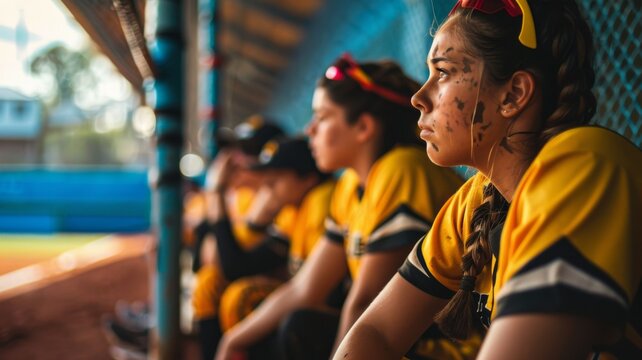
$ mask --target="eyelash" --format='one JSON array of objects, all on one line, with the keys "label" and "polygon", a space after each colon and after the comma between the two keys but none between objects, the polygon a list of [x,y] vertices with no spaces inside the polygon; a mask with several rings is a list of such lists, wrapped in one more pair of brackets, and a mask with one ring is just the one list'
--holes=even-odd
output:
[{"label": "eyelash", "polygon": [[319,122],[325,119],[325,116],[316,115],[316,113],[313,118],[314,121]]},{"label": "eyelash", "polygon": [[436,68],[438,74],[436,75],[440,78],[439,79],[445,78],[444,77],[449,75],[448,71],[442,68]]}]

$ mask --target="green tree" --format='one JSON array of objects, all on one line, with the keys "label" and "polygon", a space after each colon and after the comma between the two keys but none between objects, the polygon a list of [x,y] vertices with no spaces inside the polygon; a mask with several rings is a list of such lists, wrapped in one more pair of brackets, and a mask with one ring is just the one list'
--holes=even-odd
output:
[{"label": "green tree", "polygon": [[92,82],[96,82],[90,68],[93,55],[90,50],[76,51],[68,49],[62,45],[56,45],[46,49],[38,54],[31,60],[30,65],[31,72],[37,76],[48,76],[52,78],[54,82],[54,87],[50,96],[52,106],[64,101],[72,101],[74,96],[79,88],[79,83],[87,84],[87,78]]}]

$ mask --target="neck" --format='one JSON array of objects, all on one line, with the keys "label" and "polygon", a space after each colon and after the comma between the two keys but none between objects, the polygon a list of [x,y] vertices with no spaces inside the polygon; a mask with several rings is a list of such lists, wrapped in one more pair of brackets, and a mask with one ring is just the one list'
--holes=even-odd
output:
[{"label": "neck", "polygon": [[360,185],[364,187],[368,177],[371,168],[378,158],[376,149],[374,144],[368,144],[363,146],[362,146],[360,151],[358,151],[354,160],[350,166],[358,175],[360,180]]},{"label": "neck", "polygon": [[516,151],[510,153],[503,149],[496,150],[496,154],[491,154],[490,160],[486,166],[477,166],[478,170],[488,178],[508,203],[512,202],[513,196],[518,185],[524,173],[530,164],[531,161]]},{"label": "neck", "polygon": [[516,189],[523,175],[532,162],[531,151],[536,146],[540,120],[537,115],[537,107],[531,106],[511,120],[512,124],[506,124],[506,128],[499,133],[504,134],[501,138],[497,138],[494,146],[489,149],[487,157],[477,159],[478,166],[474,166],[488,178],[507,202],[511,203]]}]

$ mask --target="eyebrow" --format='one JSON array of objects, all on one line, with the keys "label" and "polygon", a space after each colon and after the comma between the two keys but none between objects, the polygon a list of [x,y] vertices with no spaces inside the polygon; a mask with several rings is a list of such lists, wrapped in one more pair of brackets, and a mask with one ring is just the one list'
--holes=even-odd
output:
[{"label": "eyebrow", "polygon": [[442,61],[451,63],[456,64],[456,62],[446,57],[436,57],[438,58],[433,58],[429,60],[430,63],[435,64]]}]

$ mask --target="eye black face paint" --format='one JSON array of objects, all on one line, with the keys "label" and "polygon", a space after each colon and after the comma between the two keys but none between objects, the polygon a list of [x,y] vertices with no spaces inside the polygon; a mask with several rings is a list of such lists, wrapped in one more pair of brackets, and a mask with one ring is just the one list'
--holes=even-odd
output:
[{"label": "eye black face paint", "polygon": [[464,66],[462,70],[465,73],[470,73],[472,70],[470,66],[471,65],[475,63],[471,61],[468,58],[464,57],[462,63],[463,61]]},{"label": "eye black face paint", "polygon": [[476,107],[475,114],[473,121],[473,123],[483,123],[483,113],[485,109],[485,107],[484,103],[480,101],[481,102],[478,102]]},{"label": "eye black face paint", "polygon": [[455,101],[457,105],[457,107],[460,111],[464,111],[463,110],[465,106],[465,102],[464,102],[457,97],[456,96],[454,101]]}]

